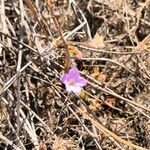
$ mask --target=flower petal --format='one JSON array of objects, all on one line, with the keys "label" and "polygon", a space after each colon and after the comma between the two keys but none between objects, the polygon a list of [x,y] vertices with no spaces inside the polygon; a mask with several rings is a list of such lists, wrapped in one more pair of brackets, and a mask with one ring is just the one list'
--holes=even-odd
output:
[{"label": "flower petal", "polygon": [[68,79],[68,74],[63,74],[60,78],[61,81],[65,84]]},{"label": "flower petal", "polygon": [[77,95],[79,95],[81,91],[82,88],[79,86],[75,85],[71,85],[67,83],[66,85],[65,83],[66,91],[68,92],[72,92]]},{"label": "flower petal", "polygon": [[79,95],[81,91],[82,88],[79,86],[74,86],[76,85],[70,87],[72,92],[76,94],[77,95]]},{"label": "flower petal", "polygon": [[66,90],[67,92],[71,92],[72,90],[72,85],[71,85],[68,83],[65,84]]},{"label": "flower petal", "polygon": [[78,71],[77,67],[74,67],[70,69],[68,75],[69,75],[69,79],[76,79],[79,75],[79,69]]},{"label": "flower petal", "polygon": [[86,85],[87,84],[87,80],[84,78],[80,76],[79,70],[75,67],[74,67],[70,69],[68,74],[63,74],[60,78],[61,81],[65,84],[66,90],[67,92],[71,92],[71,91],[77,95],[79,95],[82,89],[82,87]]},{"label": "flower petal", "polygon": [[87,80],[84,78],[80,76],[76,79],[75,85],[82,87],[86,85],[87,84]]}]

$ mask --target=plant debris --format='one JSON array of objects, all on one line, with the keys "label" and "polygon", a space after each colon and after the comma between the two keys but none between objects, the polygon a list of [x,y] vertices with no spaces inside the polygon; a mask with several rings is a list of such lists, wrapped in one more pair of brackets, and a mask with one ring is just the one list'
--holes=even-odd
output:
[{"label": "plant debris", "polygon": [[[150,45],[150,0],[81,0],[77,1],[73,0],[21,0],[17,1],[7,0],[1,0],[0,3],[0,149],[29,150],[88,150],[92,149],[97,150],[150,150]],[[69,93],[66,90],[65,86],[60,79],[63,74],[67,75],[72,67],[78,68],[78,72],[87,83],[83,85],[82,92],[77,94],[73,93],[76,89]],[[75,78],[74,73],[70,77]]]}]

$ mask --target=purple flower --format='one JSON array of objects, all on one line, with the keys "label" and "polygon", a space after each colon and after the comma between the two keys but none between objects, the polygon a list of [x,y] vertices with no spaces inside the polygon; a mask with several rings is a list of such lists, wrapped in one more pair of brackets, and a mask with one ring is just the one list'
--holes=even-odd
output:
[{"label": "purple flower", "polygon": [[65,84],[66,90],[67,92],[71,92],[71,91],[77,95],[79,95],[82,89],[82,87],[86,85],[87,84],[87,80],[84,78],[80,76],[79,71],[76,67],[74,67],[70,69],[68,74],[66,74],[62,75],[60,79],[62,82],[63,83]]}]

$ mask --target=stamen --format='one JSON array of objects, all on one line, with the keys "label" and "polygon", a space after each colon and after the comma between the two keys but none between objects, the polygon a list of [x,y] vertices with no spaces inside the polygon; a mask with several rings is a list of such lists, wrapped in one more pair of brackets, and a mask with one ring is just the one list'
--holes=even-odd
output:
[{"label": "stamen", "polygon": [[69,85],[73,85],[75,82],[75,80],[71,79],[69,81]]}]

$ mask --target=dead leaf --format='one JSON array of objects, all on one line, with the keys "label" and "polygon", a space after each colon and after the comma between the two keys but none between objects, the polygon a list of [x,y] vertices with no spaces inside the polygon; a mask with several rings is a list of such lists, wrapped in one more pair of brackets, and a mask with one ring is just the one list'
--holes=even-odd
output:
[{"label": "dead leaf", "polygon": [[55,0],[47,0],[47,3],[50,9],[51,8],[52,9],[53,8],[54,10],[55,6]]},{"label": "dead leaf", "polygon": [[101,48],[105,46],[104,43],[104,37],[99,35],[100,34],[96,33],[93,39],[88,43],[89,45],[89,46],[97,48]]},{"label": "dead leaf", "polygon": [[102,73],[100,73],[97,78],[97,80],[105,82],[106,80],[106,75]]},{"label": "dead leaf", "polygon": [[[82,57],[82,53],[78,48],[74,46],[72,41],[68,41],[66,40],[65,42],[68,46],[68,48],[70,55],[79,59],[83,58]],[[58,48],[63,46],[63,42],[62,39],[57,39],[53,41],[53,46],[54,44],[57,48],[58,46]]]},{"label": "dead leaf", "polygon": [[109,98],[105,101],[107,105],[112,106],[114,107],[115,103],[116,103],[114,98]]},{"label": "dead leaf", "polygon": [[80,52],[78,48],[72,45],[68,44],[68,49],[71,55],[77,57],[79,59],[83,58],[82,57],[82,53],[81,50]]},{"label": "dead leaf", "polygon": [[44,141],[41,141],[39,144],[39,150],[47,150],[47,147]]},{"label": "dead leaf", "polygon": [[93,73],[90,75],[95,78],[99,81],[101,81],[105,82],[106,80],[106,75],[103,73],[99,71],[99,67],[97,66],[95,66],[93,70]]},{"label": "dead leaf", "polygon": [[93,73],[90,75],[95,78],[99,75],[99,67],[97,66],[95,66],[93,70]]},{"label": "dead leaf", "polygon": [[101,109],[101,105],[99,101],[95,100],[93,101],[92,102],[89,106],[89,109],[93,111],[100,110]]}]

